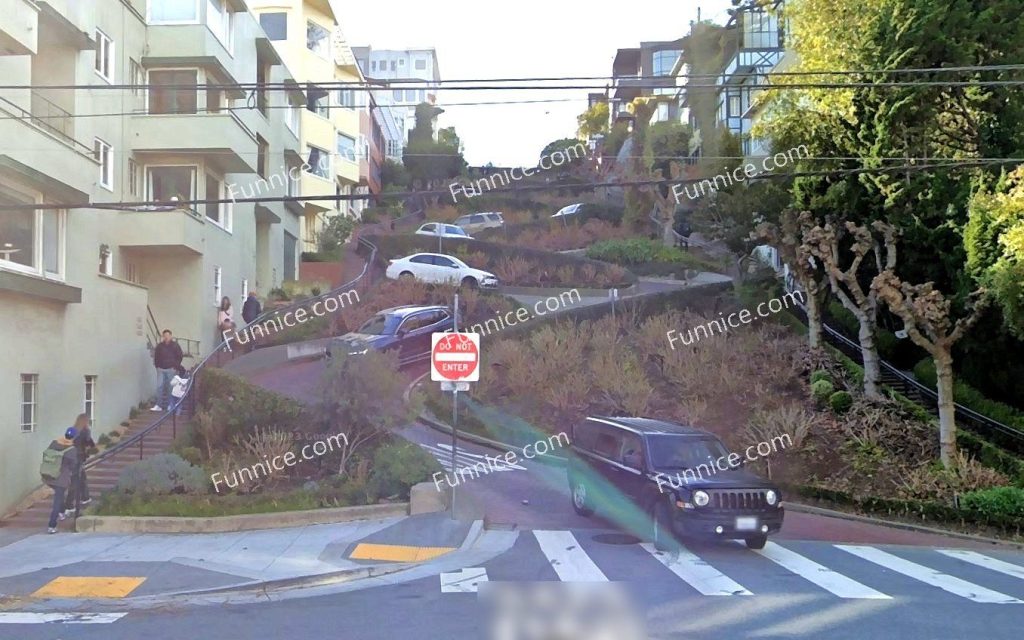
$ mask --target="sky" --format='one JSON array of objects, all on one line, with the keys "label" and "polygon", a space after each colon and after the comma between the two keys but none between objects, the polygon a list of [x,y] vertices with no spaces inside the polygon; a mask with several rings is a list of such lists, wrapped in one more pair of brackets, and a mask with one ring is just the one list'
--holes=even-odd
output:
[{"label": "sky", "polygon": [[[442,79],[474,79],[508,77],[609,76],[616,49],[638,46],[641,41],[673,40],[685,36],[700,7],[702,18],[724,24],[730,0],[648,0],[638,3],[609,0],[522,0],[505,4],[449,0],[428,3],[422,0],[390,0],[378,3],[331,0],[343,32],[350,46],[370,45],[384,50],[435,46]],[[464,145],[465,156],[470,165],[535,166],[545,145],[556,139],[576,136],[576,116],[586,109],[586,90],[445,91],[443,86],[438,95],[439,106],[452,103],[550,99],[570,101],[535,104],[451,106],[438,119],[438,127],[454,126]]]}]

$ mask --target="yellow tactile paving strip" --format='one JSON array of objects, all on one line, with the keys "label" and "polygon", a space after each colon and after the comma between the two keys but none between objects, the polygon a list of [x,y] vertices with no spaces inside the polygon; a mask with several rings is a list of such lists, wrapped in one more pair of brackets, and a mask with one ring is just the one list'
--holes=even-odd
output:
[{"label": "yellow tactile paving strip", "polygon": [[76,577],[62,576],[54,579],[33,593],[33,597],[46,598],[123,598],[129,595],[145,581],[146,577]]},{"label": "yellow tactile paving strip", "polygon": [[350,559],[367,560],[377,560],[397,562],[417,562],[431,559],[455,550],[451,547],[425,547],[363,543],[359,543],[350,555]]}]

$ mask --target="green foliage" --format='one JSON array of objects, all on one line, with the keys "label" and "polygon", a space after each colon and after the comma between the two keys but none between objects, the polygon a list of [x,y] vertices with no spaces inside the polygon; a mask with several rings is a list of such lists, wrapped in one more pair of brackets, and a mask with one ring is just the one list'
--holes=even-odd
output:
[{"label": "green foliage", "polygon": [[595,243],[587,248],[586,256],[591,259],[627,266],[648,266],[661,263],[693,268],[698,270],[716,272],[721,270],[721,266],[687,252],[671,247],[665,246],[661,241],[644,238],[628,238],[621,240],[607,240]]},{"label": "green foliage", "polygon": [[[788,206],[790,199],[785,183],[780,180],[762,180],[730,186],[714,192],[714,197],[701,197],[692,216],[693,226],[709,237],[721,240],[735,253],[742,255],[749,253],[756,243],[749,238],[759,222],[778,222],[782,211]],[[707,190],[707,183],[686,184],[678,192],[684,197],[691,198]],[[712,180],[719,174],[704,172]]]},{"label": "green foliage", "polygon": [[202,462],[202,455],[200,449],[194,446],[189,446],[187,447],[183,447],[179,453],[180,456],[189,463],[194,466],[201,466]]},{"label": "green foliage", "polygon": [[290,298],[286,291],[280,287],[271,289],[268,293],[268,300],[277,301],[286,301],[290,300]]},{"label": "green foliage", "polygon": [[541,158],[547,159],[556,153],[564,156],[570,162],[563,162],[562,166],[566,167],[582,161],[586,154],[579,154],[580,139],[574,138],[563,138],[548,143],[541,152]]},{"label": "green foliage", "polygon": [[327,222],[319,233],[317,238],[320,252],[325,253],[329,253],[337,251],[349,238],[355,227],[355,221],[348,217],[340,214],[329,217]]},{"label": "green foliage", "polygon": [[835,391],[834,386],[832,383],[826,380],[818,380],[810,385],[812,398],[820,405],[824,405]]},{"label": "green foliage", "polygon": [[192,494],[206,492],[210,485],[205,473],[201,468],[193,466],[183,458],[173,453],[163,453],[131,463],[121,471],[115,491],[125,494],[149,495],[154,494],[175,494],[179,493]]},{"label": "green foliage", "polygon": [[602,150],[603,157],[608,158],[615,158],[618,154],[629,135],[628,125],[620,122],[613,125],[603,141]]},{"label": "green foliage", "polygon": [[811,384],[812,384],[820,380],[824,380],[833,383],[831,375],[828,371],[820,369],[812,372],[809,379]]},{"label": "green foliage", "polygon": [[297,489],[282,493],[225,494],[219,495],[198,494],[194,495],[144,495],[109,492],[104,493],[96,510],[96,515],[110,515],[144,517],[210,517],[309,510],[367,504],[371,502],[366,495],[365,485],[353,480],[344,483],[337,487],[328,485],[315,490]]},{"label": "green foliage", "polygon": [[834,413],[841,414],[847,411],[853,405],[853,397],[849,392],[842,390],[835,392],[829,396],[828,401],[829,406]]},{"label": "green foliage", "polygon": [[[954,401],[983,415],[997,421],[1020,430],[1024,432],[1024,412],[1006,404],[986,398],[980,391],[954,377]],[[921,383],[933,389],[936,388],[937,378],[934,362],[931,358],[925,358],[918,362],[913,369],[914,374]]]},{"label": "green foliage", "polygon": [[608,131],[610,112],[608,102],[598,102],[577,117],[578,127],[577,134],[582,139],[586,139],[594,135],[606,135]]},{"label": "green foliage", "polygon": [[370,494],[383,498],[394,496],[404,500],[408,500],[410,490],[413,485],[430,480],[432,474],[440,470],[438,462],[420,447],[405,440],[400,440],[379,447],[375,453],[369,483]]},{"label": "green foliage", "polygon": [[960,503],[962,508],[989,515],[1010,520],[1024,521],[1024,488],[1016,487],[995,487],[987,489],[969,492],[960,496]]},{"label": "green foliage", "polygon": [[409,134],[409,140],[404,151],[403,162],[411,180],[427,184],[458,177],[466,169],[466,162],[462,155],[461,143],[453,128],[447,128],[438,132],[437,140],[434,139],[434,122],[441,109],[427,103],[421,103],[416,108],[415,114],[416,124]]},{"label": "green foliage", "polygon": [[243,378],[222,369],[206,367],[200,375],[199,386],[199,411],[205,418],[197,421],[199,425],[196,435],[209,454],[229,446],[236,436],[243,437],[251,433],[257,426],[284,431],[292,431],[302,427],[302,406],[294,400],[254,385]]},{"label": "green foliage", "polygon": [[398,162],[391,158],[387,158],[382,166],[381,173],[381,178],[382,186],[385,190],[390,187],[399,187],[398,191],[406,191],[411,185],[411,177],[408,171],[402,163]]}]

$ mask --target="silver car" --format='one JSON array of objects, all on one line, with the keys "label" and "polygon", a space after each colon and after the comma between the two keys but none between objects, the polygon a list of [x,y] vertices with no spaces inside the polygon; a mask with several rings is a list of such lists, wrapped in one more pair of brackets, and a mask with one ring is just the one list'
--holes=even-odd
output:
[{"label": "silver car", "polygon": [[492,228],[500,228],[505,224],[501,212],[483,212],[460,216],[453,223],[468,232],[474,232],[485,229]]}]

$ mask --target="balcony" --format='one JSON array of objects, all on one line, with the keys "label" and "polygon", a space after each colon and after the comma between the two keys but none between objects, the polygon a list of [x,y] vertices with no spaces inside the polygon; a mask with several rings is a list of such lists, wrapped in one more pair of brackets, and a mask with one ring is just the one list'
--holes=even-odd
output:
[{"label": "balcony", "polygon": [[206,222],[200,214],[190,210],[177,209],[167,211],[125,212],[119,214],[117,235],[118,243],[122,249],[133,251],[142,251],[150,255],[177,256],[202,255],[204,248],[204,235]]},{"label": "balcony", "polygon": [[206,113],[201,114],[160,114],[138,115],[131,118],[132,141],[131,146],[136,154],[184,155],[194,158],[200,158],[223,173],[256,173],[257,145],[255,135],[232,113]]},{"label": "balcony", "polygon": [[38,49],[38,16],[39,10],[36,5],[28,0],[0,0],[0,55],[34,55]]},{"label": "balcony", "polygon": [[147,68],[200,67],[213,74],[220,82],[228,84],[237,84],[240,76],[236,61],[221,42],[205,24],[185,24],[181,25],[153,25],[147,29],[149,53],[142,58],[142,65]]}]

